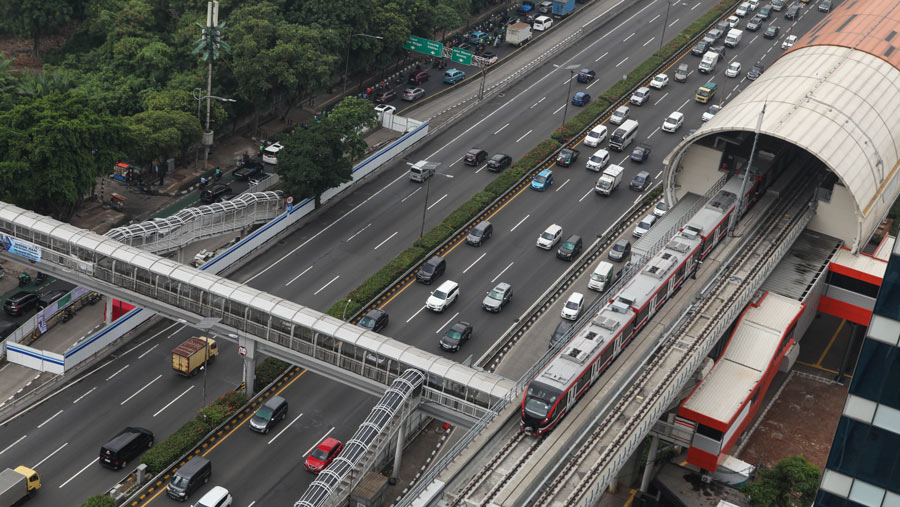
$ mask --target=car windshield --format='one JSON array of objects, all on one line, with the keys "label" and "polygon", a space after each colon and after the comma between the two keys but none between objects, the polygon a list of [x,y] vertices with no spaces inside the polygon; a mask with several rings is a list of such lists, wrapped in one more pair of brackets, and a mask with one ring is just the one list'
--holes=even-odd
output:
[{"label": "car windshield", "polygon": [[567,301],[566,305],[564,306],[568,309],[574,309],[572,310],[578,309],[579,306],[577,302],[573,301],[569,300],[571,301]]},{"label": "car windshield", "polygon": [[636,183],[641,184],[644,182],[644,178],[641,176],[636,176],[634,180]]},{"label": "car windshield", "polygon": [[321,461],[323,461],[327,459],[328,455],[327,451],[323,449],[319,448],[317,448],[311,453],[311,457],[315,458]]},{"label": "car windshield", "polygon": [[597,281],[604,281],[605,279],[605,274],[595,272],[591,274],[591,279]]},{"label": "car windshield", "polygon": [[183,489],[187,487],[188,483],[189,483],[188,478],[179,475],[175,475],[171,481],[171,485],[177,488]]},{"label": "car windshield", "polygon": [[613,117],[624,117],[625,113],[622,111],[618,111],[618,110],[613,113]]},{"label": "car windshield", "polygon": [[651,227],[651,223],[648,221],[641,221],[638,227],[644,229],[648,229]]},{"label": "car windshield", "polygon": [[426,264],[422,266],[421,271],[421,272],[426,273],[430,273],[434,270],[434,266],[430,264]]},{"label": "car windshield", "polygon": [[624,251],[624,245],[616,243],[613,247],[613,251],[620,252]]},{"label": "car windshield", "polygon": [[446,298],[446,294],[442,291],[440,290],[436,290],[433,292],[433,296],[436,298],[440,299],[444,299]]},{"label": "car windshield", "polygon": [[663,211],[667,210],[667,206],[665,202],[663,201],[659,201],[661,202],[657,203],[656,208]]},{"label": "car windshield", "polygon": [[603,161],[603,158],[599,156],[595,155],[593,155],[590,160],[593,162],[598,162],[598,163]]},{"label": "car windshield", "polygon": [[542,419],[547,416],[550,409],[556,401],[560,393],[556,390],[536,382],[532,382],[527,391],[524,408],[526,412],[538,418]]},{"label": "car windshield", "polygon": [[676,118],[670,117],[665,120],[665,123],[673,124],[677,123],[677,120],[675,119]]},{"label": "car windshield", "polygon": [[554,234],[545,231],[541,236],[544,239],[551,240],[554,238]]},{"label": "car windshield", "polygon": [[571,250],[574,249],[574,244],[568,241],[567,241],[563,243],[562,248],[565,249]]},{"label": "car windshield", "polygon": [[538,176],[535,176],[534,180],[539,183],[544,183],[546,179],[545,177],[541,175],[536,175]]},{"label": "car windshield", "polygon": [[445,337],[450,341],[459,341],[461,337],[461,332],[457,331],[458,330],[451,329],[446,333]]},{"label": "car windshield", "polygon": [[272,413],[270,409],[263,407],[256,413],[255,417],[260,418],[264,420],[268,420],[272,417]]},{"label": "car windshield", "polygon": [[478,237],[482,236],[482,231],[476,228],[470,232],[470,235],[474,237]]},{"label": "car windshield", "polygon": [[376,321],[372,318],[368,316],[366,316],[361,319],[358,325],[365,328],[374,328]]},{"label": "car windshield", "polygon": [[503,291],[497,289],[493,289],[489,294],[489,297],[496,300],[502,300],[503,296]]},{"label": "car windshield", "polygon": [[588,133],[588,137],[598,138],[600,135],[598,132],[592,131]]}]

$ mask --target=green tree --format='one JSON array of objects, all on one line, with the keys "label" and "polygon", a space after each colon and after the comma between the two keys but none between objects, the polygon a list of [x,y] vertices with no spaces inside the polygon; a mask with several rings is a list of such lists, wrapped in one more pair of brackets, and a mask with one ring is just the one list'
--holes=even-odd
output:
[{"label": "green tree", "polygon": [[135,139],[135,143],[128,148],[128,154],[135,159],[141,161],[148,166],[156,159],[165,159],[175,155],[180,154],[200,138],[202,131],[200,124],[195,114],[174,110],[148,110],[127,118],[126,122]]},{"label": "green tree", "polygon": [[53,33],[58,29],[71,21],[73,12],[72,3],[68,0],[4,0],[0,5],[0,28],[12,33],[20,37],[31,37],[33,42],[32,53],[34,58],[39,58],[39,49],[40,37]]},{"label": "green tree", "polygon": [[465,20],[462,13],[456,10],[452,6],[441,4],[435,7],[435,24],[434,29],[436,33],[440,33],[440,39],[443,39],[446,35],[447,31],[456,29],[463,24]]},{"label": "green tree", "polygon": [[332,109],[325,119],[326,124],[334,130],[343,133],[344,138],[345,152],[354,160],[360,158],[365,152],[367,144],[362,137],[363,128],[373,129],[378,121],[374,111],[369,102],[355,97],[346,97]]},{"label": "green tree", "polygon": [[88,498],[87,501],[82,504],[81,503],[81,507],[116,507],[116,502],[111,498],[104,495],[95,495]]},{"label": "green tree", "polygon": [[753,506],[762,507],[808,506],[813,503],[820,481],[821,475],[819,469],[810,463],[803,456],[792,456],[779,461],[773,469],[760,469],[760,481],[748,483],[741,487],[741,491],[749,497]]},{"label": "green tree", "polygon": [[319,207],[321,203],[321,194],[328,189],[339,185],[350,180],[352,176],[352,160],[346,152],[342,133],[326,121],[315,123],[282,141],[283,148],[279,155],[279,170],[286,192],[298,201],[310,197],[315,197],[315,207]]},{"label": "green tree", "polygon": [[76,86],[73,73],[58,69],[48,70],[38,74],[26,73],[20,76],[19,80],[16,86],[16,95],[35,97],[42,96],[58,93],[63,93]]}]

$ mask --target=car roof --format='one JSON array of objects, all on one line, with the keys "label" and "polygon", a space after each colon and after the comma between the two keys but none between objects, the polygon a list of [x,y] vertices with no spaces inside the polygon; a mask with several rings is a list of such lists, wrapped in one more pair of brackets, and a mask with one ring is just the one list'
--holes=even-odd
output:
[{"label": "car roof", "polygon": [[635,176],[641,176],[645,178],[649,177],[649,172],[647,171],[641,171]]},{"label": "car roof", "polygon": [[538,173],[538,175],[547,176],[551,174],[552,174],[552,170],[548,169],[544,169]]},{"label": "car roof", "polygon": [[684,113],[683,113],[679,111],[673,111],[669,116],[670,118],[674,117],[675,118],[679,118],[684,117]]},{"label": "car roof", "polygon": [[573,234],[569,236],[566,241],[574,241],[579,240],[582,238],[577,234]]},{"label": "car roof", "polygon": [[567,301],[571,301],[582,300],[584,299],[584,295],[578,292],[573,292],[569,297]]},{"label": "car roof", "polygon": [[316,448],[327,449],[333,449],[336,445],[340,444],[340,441],[332,437],[326,437]]},{"label": "car roof", "polygon": [[508,290],[510,287],[509,283],[501,282],[495,286],[495,289],[506,290]]},{"label": "car roof", "polygon": [[466,153],[477,153],[484,152],[486,151],[480,148],[472,148]]},{"label": "car roof", "polygon": [[630,242],[628,239],[624,239],[624,238],[619,240],[614,244],[624,246],[631,243]]},{"label": "car roof", "polygon": [[204,502],[218,501],[222,498],[226,497],[230,493],[223,487],[219,486],[215,486],[204,495],[199,501]]},{"label": "car roof", "polygon": [[366,313],[366,317],[367,316],[374,318],[384,315],[386,313],[384,310],[375,308]]},{"label": "car roof", "polygon": [[442,282],[440,286],[437,288],[440,290],[449,290],[454,288],[458,286],[458,283],[451,280],[447,280],[443,282]]},{"label": "car roof", "polygon": [[546,228],[545,232],[548,232],[561,230],[561,226],[560,226],[556,224],[552,224]]},{"label": "car roof", "polygon": [[450,330],[454,330],[461,331],[465,330],[470,324],[461,321],[453,324],[453,325],[450,329]]},{"label": "car roof", "polygon": [[587,95],[587,94],[588,93],[579,91],[580,92],[576,92],[575,96],[577,97],[581,97]]},{"label": "car roof", "polygon": [[637,93],[641,92],[645,93],[650,91],[651,90],[647,87],[641,87],[635,92]]},{"label": "car roof", "polygon": [[28,291],[19,291],[9,298],[9,300],[20,299],[36,293],[29,291]]},{"label": "car roof", "polygon": [[504,153],[496,153],[490,158],[495,159],[497,159],[509,156]]}]

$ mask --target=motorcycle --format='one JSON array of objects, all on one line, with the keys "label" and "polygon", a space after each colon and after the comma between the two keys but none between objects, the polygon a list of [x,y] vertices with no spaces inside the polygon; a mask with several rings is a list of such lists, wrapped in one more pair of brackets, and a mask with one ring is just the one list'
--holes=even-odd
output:
[{"label": "motorcycle", "polygon": [[32,280],[31,276],[27,273],[22,272],[19,276],[19,287],[23,287],[28,285],[30,284]]},{"label": "motorcycle", "polygon": [[71,307],[67,307],[64,311],[62,317],[62,322],[67,322],[73,318],[74,317],[74,313]]},{"label": "motorcycle", "polygon": [[47,274],[41,272],[37,272],[36,281],[37,285],[42,283],[48,278]]},{"label": "motorcycle", "polygon": [[93,305],[100,301],[102,297],[101,295],[95,292],[91,292],[87,297],[87,303],[91,305]]}]

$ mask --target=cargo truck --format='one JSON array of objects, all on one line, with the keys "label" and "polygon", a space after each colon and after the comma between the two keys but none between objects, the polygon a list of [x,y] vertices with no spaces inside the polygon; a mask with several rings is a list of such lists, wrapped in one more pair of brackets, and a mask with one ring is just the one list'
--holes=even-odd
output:
[{"label": "cargo truck", "polygon": [[727,33],[724,43],[725,46],[733,48],[737,46],[742,39],[743,31],[739,29],[733,28]]},{"label": "cargo truck", "polygon": [[711,81],[710,81],[698,88],[695,97],[695,101],[701,103],[705,104],[709,102],[716,94],[717,90],[717,84]]},{"label": "cargo truck", "polygon": [[513,45],[519,46],[523,45],[529,41],[532,35],[532,31],[531,27],[528,23],[518,22],[507,27],[506,34],[506,41]]},{"label": "cargo truck", "polygon": [[567,16],[574,10],[575,4],[575,0],[553,0],[552,12],[554,18],[563,18]]},{"label": "cargo truck", "polygon": [[18,466],[14,470],[8,468],[0,473],[0,507],[9,507],[35,494],[41,488],[41,480],[39,475],[36,471],[24,466]]},{"label": "cargo truck", "polygon": [[598,180],[595,186],[595,192],[600,195],[609,196],[615,189],[621,181],[624,170],[623,167],[616,165],[610,165],[603,173]]},{"label": "cargo truck", "polygon": [[172,353],[172,368],[178,373],[185,376],[192,376],[197,374],[205,362],[212,361],[218,354],[217,344],[213,339],[206,337],[191,337],[183,343],[175,348]]}]

